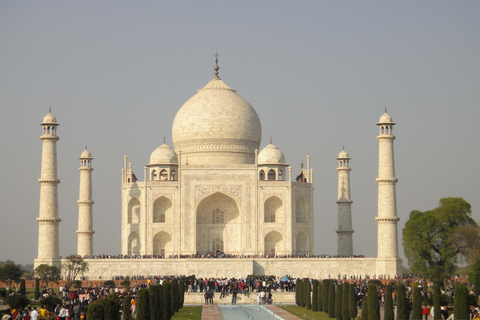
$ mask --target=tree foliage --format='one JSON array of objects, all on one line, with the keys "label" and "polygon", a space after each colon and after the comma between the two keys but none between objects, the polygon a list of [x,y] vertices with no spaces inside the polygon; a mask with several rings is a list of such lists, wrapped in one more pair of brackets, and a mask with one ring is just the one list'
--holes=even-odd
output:
[{"label": "tree foliage", "polygon": [[377,292],[377,287],[374,283],[370,282],[368,285],[368,320],[380,320],[379,300]]},{"label": "tree foliage", "polygon": [[323,302],[322,300],[323,311],[328,314],[329,310],[328,311],[329,305],[328,299],[329,297],[329,289],[330,281],[326,279],[322,281],[322,288]]},{"label": "tree foliage", "polygon": [[305,280],[304,278],[305,290],[305,303],[307,310],[311,310],[312,306],[311,302],[312,302],[311,294],[311,290],[310,279],[306,278]]},{"label": "tree foliage", "polygon": [[10,261],[8,261],[0,267],[0,281],[5,282],[5,283],[9,289],[13,281],[14,282],[19,282],[21,278],[23,275],[23,271],[20,265],[16,265],[16,264]]},{"label": "tree foliage", "polygon": [[138,295],[136,311],[136,319],[139,320],[150,320],[150,310],[149,297],[149,293],[147,289],[143,288],[138,291]]},{"label": "tree foliage", "polygon": [[313,280],[312,285],[313,286],[312,291],[312,301],[311,310],[316,312],[319,311],[318,300],[318,289],[319,285],[318,284],[318,280]]},{"label": "tree foliage", "polygon": [[328,314],[329,318],[335,318],[335,297],[336,299],[335,292],[335,286],[333,282],[331,282],[328,287],[329,292],[328,297]]},{"label": "tree foliage", "polygon": [[131,302],[132,298],[130,295],[126,295],[123,301],[122,318],[124,320],[133,320],[132,312],[131,307]]},{"label": "tree foliage", "polygon": [[406,289],[404,284],[400,282],[397,286],[397,319],[408,319],[407,308]]},{"label": "tree foliage", "polygon": [[349,303],[348,299],[349,295],[348,296],[349,288],[350,286],[348,282],[345,282],[343,286],[342,309],[342,319],[344,320],[348,320],[350,319],[349,314]]},{"label": "tree foliage", "polygon": [[62,279],[61,278],[61,271],[59,267],[46,264],[42,264],[36,267],[34,273],[37,278],[44,281],[47,288],[48,288],[48,284],[49,282],[53,282],[58,283],[58,280]]},{"label": "tree foliage", "polygon": [[71,255],[66,257],[66,261],[63,265],[65,285],[65,288],[68,290],[76,279],[79,276],[84,274],[84,272],[88,271],[88,264],[84,261],[82,257],[75,255]]},{"label": "tree foliage", "polygon": [[414,320],[422,320],[422,302],[421,289],[417,286],[416,285],[413,289],[412,309],[412,314],[411,319]]},{"label": "tree foliage", "polygon": [[478,228],[475,222],[471,217],[471,205],[462,198],[449,197],[451,198],[442,198],[438,207],[432,210],[423,212],[416,210],[412,211],[408,220],[403,230],[403,243],[405,254],[409,261],[409,265],[413,272],[442,284],[444,278],[453,274],[456,263],[461,259],[469,256],[473,249],[472,245],[478,240],[473,240],[464,235],[466,226],[475,229],[477,238],[480,239]]},{"label": "tree foliage", "polygon": [[343,309],[343,285],[339,283],[338,283],[336,287],[335,302],[335,318],[338,320],[342,320],[343,318],[342,307]]},{"label": "tree foliage", "polygon": [[455,287],[454,306],[454,313],[455,319],[461,320],[466,319],[468,320],[470,317],[469,307],[467,297],[468,299],[468,294],[467,289],[464,285],[460,284],[459,284]]},{"label": "tree foliage", "polygon": [[433,288],[433,298],[434,316],[434,320],[441,320],[442,318],[440,310],[441,310],[441,295],[442,295],[440,286],[437,284],[435,284]]},{"label": "tree foliage", "polygon": [[384,320],[394,320],[393,300],[392,295],[392,286],[391,284],[387,284],[385,292],[384,312]]},{"label": "tree foliage", "polygon": [[26,296],[22,295],[13,294],[8,296],[4,299],[4,302],[12,309],[24,308],[30,304],[31,302]]},{"label": "tree foliage", "polygon": [[358,311],[357,308],[357,297],[355,291],[355,286],[353,285],[349,285],[348,293],[349,313],[349,317],[355,319],[357,316]]}]

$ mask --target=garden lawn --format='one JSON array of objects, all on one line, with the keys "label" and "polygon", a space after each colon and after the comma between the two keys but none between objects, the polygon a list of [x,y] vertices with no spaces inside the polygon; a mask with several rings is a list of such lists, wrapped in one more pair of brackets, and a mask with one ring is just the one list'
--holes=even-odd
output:
[{"label": "garden lawn", "polygon": [[172,320],[200,320],[201,318],[202,310],[202,306],[185,306],[177,312],[175,314],[172,318]]},{"label": "garden lawn", "polygon": [[300,307],[296,305],[284,305],[279,307],[297,316],[302,319],[321,320],[326,320],[330,319],[326,313],[322,312],[315,312],[302,307]]}]

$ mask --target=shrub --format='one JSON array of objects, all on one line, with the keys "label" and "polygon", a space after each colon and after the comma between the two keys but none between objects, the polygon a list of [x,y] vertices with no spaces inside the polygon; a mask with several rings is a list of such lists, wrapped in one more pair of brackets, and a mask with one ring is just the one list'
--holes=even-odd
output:
[{"label": "shrub", "polygon": [[131,307],[131,303],[132,297],[128,295],[124,297],[123,303],[123,307],[122,312],[123,320],[133,320]]},{"label": "shrub", "polygon": [[385,294],[384,313],[384,320],[394,320],[393,300],[392,295],[392,286],[393,285],[389,284],[386,287]]},{"label": "shrub", "polygon": [[355,291],[355,287],[354,285],[350,285],[348,290],[348,294],[349,312],[349,317],[355,319],[357,316],[358,311],[357,308],[357,297]]},{"label": "shrub", "polygon": [[120,281],[120,285],[124,290],[128,290],[130,287],[130,282],[129,280],[125,280],[121,282]]},{"label": "shrub", "polygon": [[313,280],[312,286],[313,285],[312,297],[312,301],[311,310],[314,311],[318,311],[318,287],[319,285],[317,280]]},{"label": "shrub", "polygon": [[397,285],[397,319],[408,319],[407,309],[407,305],[406,292],[405,286],[402,282]]},{"label": "shrub", "polygon": [[[363,296],[362,307],[361,316],[361,320],[368,320],[369,304],[368,298],[368,294]],[[407,318],[403,318],[402,320],[406,319]],[[402,318],[397,318],[400,319]]]},{"label": "shrub", "polygon": [[311,310],[311,289],[310,280],[308,279],[304,279],[305,297],[305,303],[307,310]]},{"label": "shrub", "polygon": [[21,295],[13,294],[13,295],[5,297],[4,302],[12,309],[24,308],[30,304],[31,302],[25,295]]},{"label": "shrub", "polygon": [[376,285],[372,282],[369,282],[368,287],[368,320],[380,320],[379,300],[378,298]]},{"label": "shrub", "polygon": [[464,285],[460,284],[459,284],[455,287],[454,304],[454,315],[455,319],[460,320],[469,319],[470,316],[469,311],[469,307],[467,303],[467,289]]},{"label": "shrub", "polygon": [[161,306],[161,298],[160,294],[159,285],[152,285],[154,286],[150,286],[149,294],[150,314],[150,319],[153,320],[161,320],[163,317]]},{"label": "shrub", "polygon": [[323,302],[322,300],[323,311],[326,313],[330,312],[329,311],[329,300],[328,302],[329,294],[329,289],[330,281],[326,280],[323,280],[322,287]]},{"label": "shrub", "polygon": [[115,282],[112,280],[108,280],[104,282],[104,286],[111,288],[114,288],[115,286]]},{"label": "shrub", "polygon": [[181,280],[178,282],[179,294],[179,307],[180,309],[183,308],[184,301],[185,289],[185,284],[183,280]]},{"label": "shrub", "polygon": [[338,283],[336,287],[335,302],[335,318],[338,320],[342,320],[343,316],[342,308],[343,306],[343,285],[339,283]]},{"label": "shrub", "polygon": [[45,305],[47,310],[51,312],[53,312],[57,304],[61,304],[62,302],[62,300],[58,297],[54,295],[49,295],[45,298],[42,297],[39,301],[40,306],[41,305]]},{"label": "shrub", "polygon": [[138,296],[136,310],[136,319],[139,320],[150,320],[150,313],[149,298],[149,294],[147,289],[143,288],[138,291]]},{"label": "shrub", "polygon": [[345,320],[349,320],[349,312],[348,293],[349,287],[350,287],[348,282],[345,282],[342,289],[342,319]]},{"label": "shrub", "polygon": [[335,318],[335,287],[334,283],[330,283],[329,286],[328,305],[328,314],[329,318]]},{"label": "shrub", "polygon": [[321,312],[323,311],[323,284],[320,282],[318,282],[318,311]]},{"label": "shrub", "polygon": [[89,320],[104,320],[104,307],[102,302],[95,302],[97,303],[90,304],[88,307],[86,317]]},{"label": "shrub", "polygon": [[412,309],[412,314],[411,319],[414,320],[422,320],[422,299],[420,287],[416,286],[413,289]]},{"label": "shrub", "polygon": [[170,320],[172,316],[171,303],[171,284],[166,281],[164,281],[162,286],[163,288],[163,307],[164,305],[163,311],[164,317],[163,315],[163,320]]},{"label": "shrub", "polygon": [[109,295],[105,298],[101,300],[103,300],[104,310],[104,319],[107,320],[118,320],[119,318],[119,311],[117,301],[117,295],[114,293]]},{"label": "shrub", "polygon": [[82,281],[80,280],[76,280],[72,282],[72,288],[76,288],[78,289],[82,287]]}]

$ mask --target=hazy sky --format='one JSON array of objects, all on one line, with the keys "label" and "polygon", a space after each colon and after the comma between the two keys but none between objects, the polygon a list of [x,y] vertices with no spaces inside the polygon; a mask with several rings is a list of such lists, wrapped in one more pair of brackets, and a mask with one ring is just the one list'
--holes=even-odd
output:
[{"label": "hazy sky", "polygon": [[403,226],[411,210],[426,210],[436,207],[440,198],[448,196],[462,197],[472,204],[474,219],[480,221],[479,118],[480,114],[480,1],[106,1],[0,1],[0,107],[4,118],[1,136],[1,185],[0,260],[11,259],[18,263],[32,263],[37,254],[39,186],[42,130],[40,125],[50,106],[59,123],[58,161],[60,218],[60,254],[64,256],[76,252],[80,155],[87,144],[93,156],[94,253],[120,254],[121,173],[124,153],[128,156],[138,177],[143,181],[143,168],[155,148],[162,144],[164,134],[170,147],[172,122],[178,109],[214,76],[214,52],[219,51],[220,77],[255,108],[261,120],[263,132],[262,149],[273,136],[273,143],[283,151],[295,174],[300,170],[300,163],[309,153],[314,168],[315,198],[315,253],[336,253],[337,234],[337,156],[344,144],[350,155],[355,254],[376,255],[377,166],[378,160],[377,122],[386,106],[395,123],[395,156],[400,240]]}]

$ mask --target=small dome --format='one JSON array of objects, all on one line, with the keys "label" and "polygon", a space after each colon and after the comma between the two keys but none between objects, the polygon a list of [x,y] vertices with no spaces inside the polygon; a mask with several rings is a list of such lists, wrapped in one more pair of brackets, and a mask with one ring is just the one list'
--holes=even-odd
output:
[{"label": "small dome", "polygon": [[42,122],[42,125],[47,124],[57,124],[57,121],[55,117],[52,113],[48,113],[44,118]]},{"label": "small dome", "polygon": [[380,118],[378,124],[394,124],[393,121],[392,117],[386,113],[384,113]]},{"label": "small dome", "polygon": [[342,150],[339,154],[337,159],[350,159],[349,154],[344,150]]},{"label": "small dome", "polygon": [[91,154],[86,148],[82,153],[80,157],[80,159],[93,159]]},{"label": "small dome", "polygon": [[176,153],[169,146],[164,143],[165,144],[163,144],[153,151],[150,157],[150,165],[167,164],[178,164],[178,159]]},{"label": "small dome", "polygon": [[283,153],[275,146],[272,144],[268,144],[258,155],[258,164],[285,164],[285,157]]}]

